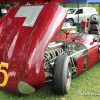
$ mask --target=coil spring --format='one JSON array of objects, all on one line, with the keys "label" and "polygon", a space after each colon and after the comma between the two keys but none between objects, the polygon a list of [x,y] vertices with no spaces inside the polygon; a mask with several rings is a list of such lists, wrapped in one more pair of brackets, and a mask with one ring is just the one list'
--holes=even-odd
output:
[{"label": "coil spring", "polygon": [[51,50],[46,52],[45,55],[45,59],[46,63],[47,61],[51,61],[55,59],[56,59],[57,56],[63,54],[64,52],[63,48],[55,48],[57,49],[53,49]]}]

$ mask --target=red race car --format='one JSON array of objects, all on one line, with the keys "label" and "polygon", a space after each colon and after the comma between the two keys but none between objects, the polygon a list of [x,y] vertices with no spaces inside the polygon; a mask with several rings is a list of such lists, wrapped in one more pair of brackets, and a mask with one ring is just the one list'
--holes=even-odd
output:
[{"label": "red race car", "polygon": [[1,60],[0,69],[0,88],[8,91],[13,92],[24,94],[30,94],[44,86],[45,82],[51,82],[53,83],[54,91],[58,94],[66,94],[69,90],[71,85],[71,81],[72,77],[76,77],[77,76],[86,70],[90,68],[99,61],[99,45],[97,41],[93,35],[89,35],[81,33],[69,33],[66,31],[63,32],[63,34],[60,34],[61,28],[66,17],[66,9],[65,9],[59,5],[52,3],[47,3],[43,5],[18,6],[10,8],[10,9],[6,15],[0,20],[0,62]]}]

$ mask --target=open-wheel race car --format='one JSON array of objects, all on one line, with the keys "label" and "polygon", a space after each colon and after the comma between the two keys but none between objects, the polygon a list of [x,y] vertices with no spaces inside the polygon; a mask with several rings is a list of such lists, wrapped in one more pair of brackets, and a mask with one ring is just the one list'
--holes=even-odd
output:
[{"label": "open-wheel race car", "polygon": [[90,68],[99,61],[99,45],[97,41],[93,35],[91,35],[80,33],[69,33],[65,30],[62,35],[60,32],[61,28],[66,17],[66,12],[65,8],[64,8],[59,5],[52,3],[47,3],[43,5],[20,6],[12,7],[8,12],[0,21],[0,62],[1,60],[0,69],[0,88],[8,91],[13,92],[24,94],[30,94],[44,86],[45,82],[51,82],[53,83],[54,91],[58,94],[66,94],[69,90],[71,85],[71,81],[72,77],[76,77],[77,76],[86,70]]}]

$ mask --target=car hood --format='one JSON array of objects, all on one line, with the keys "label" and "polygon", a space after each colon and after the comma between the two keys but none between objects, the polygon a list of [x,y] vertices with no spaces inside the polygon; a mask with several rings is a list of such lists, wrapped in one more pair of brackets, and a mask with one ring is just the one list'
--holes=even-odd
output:
[{"label": "car hood", "polygon": [[[47,2],[51,2],[49,1],[54,2],[64,2],[64,0],[5,0],[8,2],[44,2],[42,3]],[[2,1],[3,0],[1,0],[1,1]]]},{"label": "car hood", "polygon": [[[52,41],[52,37],[61,29],[61,25],[64,20],[66,13],[64,8],[55,4],[49,3],[49,4],[33,6],[26,6],[12,7],[5,17],[0,21],[0,58],[1,58],[0,60],[5,60],[11,62],[15,62],[19,63],[23,54],[29,46],[30,42],[32,42],[32,38],[34,41],[34,43],[33,46],[35,50],[36,46],[39,46],[40,41],[43,40],[41,45],[46,44],[46,46],[51,39]],[[46,37],[45,35],[46,33]],[[45,38],[47,39],[44,39]]]},{"label": "car hood", "polygon": [[[47,3],[49,4],[30,6],[20,6],[12,7],[8,12],[3,18],[4,19],[0,20],[0,60],[9,64],[8,74],[9,78],[9,81],[7,86],[8,90],[14,91],[16,87],[11,88],[9,85],[13,84],[12,83],[10,84],[11,81],[10,80],[16,81],[17,78],[18,82],[20,80],[22,80],[28,83],[30,83],[39,88],[40,87],[45,83],[45,78],[44,73],[43,62],[45,50],[48,44],[52,41],[54,36],[60,31],[61,27],[66,15],[65,9],[62,7],[58,5],[51,3]],[[27,81],[28,78],[31,79],[33,80]],[[39,86],[38,83],[42,84]],[[37,84],[38,86],[36,86],[36,82]],[[17,81],[16,84],[17,86]]]}]

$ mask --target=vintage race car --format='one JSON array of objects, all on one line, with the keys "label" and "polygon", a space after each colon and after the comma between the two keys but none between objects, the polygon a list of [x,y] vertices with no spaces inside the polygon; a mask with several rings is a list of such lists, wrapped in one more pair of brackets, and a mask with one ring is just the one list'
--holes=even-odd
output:
[{"label": "vintage race car", "polygon": [[20,6],[12,7],[4,17],[0,21],[0,62],[1,60],[0,69],[0,88],[8,91],[13,92],[24,94],[29,94],[43,87],[46,82],[51,82],[53,83],[54,91],[58,94],[66,94],[69,90],[71,86],[71,81],[72,77],[75,77],[79,75],[86,70],[90,68],[99,61],[99,45],[97,41],[93,35],[89,35],[81,33],[69,33],[65,30],[62,35],[60,32],[61,28],[66,17],[66,9],[62,7],[59,5],[52,3],[47,3],[43,5]]}]

